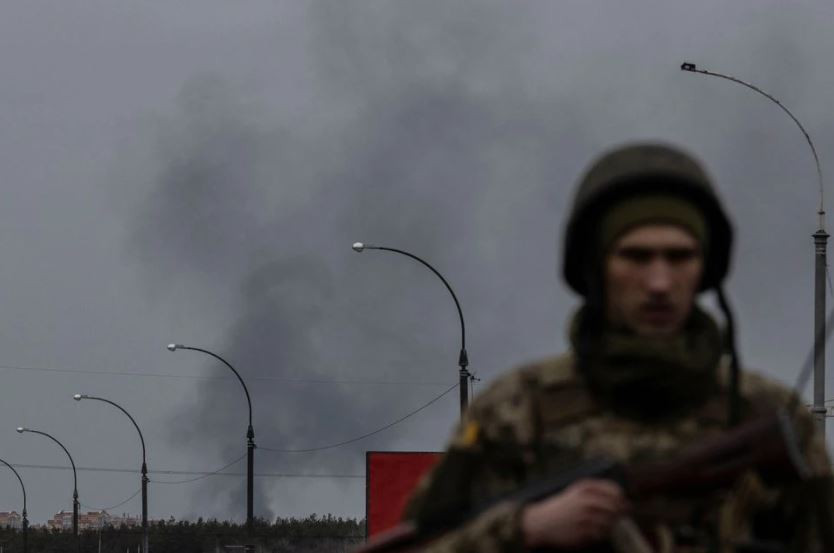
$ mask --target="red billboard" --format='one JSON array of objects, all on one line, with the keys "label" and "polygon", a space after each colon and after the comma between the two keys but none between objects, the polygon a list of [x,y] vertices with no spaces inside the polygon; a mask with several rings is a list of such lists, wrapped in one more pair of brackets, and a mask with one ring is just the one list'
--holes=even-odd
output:
[{"label": "red billboard", "polygon": [[399,452],[367,451],[366,456],[366,532],[369,537],[395,526],[400,520],[404,508],[411,493],[422,477],[439,459],[442,453],[438,452]]}]

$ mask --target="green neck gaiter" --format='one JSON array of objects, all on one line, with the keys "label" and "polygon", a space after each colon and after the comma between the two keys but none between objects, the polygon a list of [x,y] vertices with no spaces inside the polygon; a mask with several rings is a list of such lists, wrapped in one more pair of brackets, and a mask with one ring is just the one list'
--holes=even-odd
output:
[{"label": "green neck gaiter", "polygon": [[[695,306],[683,332],[673,338],[650,338],[638,336],[629,331],[607,328],[596,342],[590,353],[579,360],[579,370],[591,389],[602,402],[616,412],[631,418],[650,421],[660,421],[681,416],[690,409],[703,403],[716,388],[717,370],[722,348],[721,332],[711,316]],[[578,322],[584,314],[580,308],[571,325],[571,339],[574,349],[578,353]]]}]

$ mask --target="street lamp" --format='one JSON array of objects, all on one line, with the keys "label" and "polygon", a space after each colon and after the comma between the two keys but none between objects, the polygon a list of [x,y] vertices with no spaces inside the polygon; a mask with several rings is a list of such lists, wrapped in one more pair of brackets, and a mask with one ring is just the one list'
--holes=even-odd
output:
[{"label": "street lamp", "polygon": [[825,286],[827,259],[827,240],[829,236],[825,229],[825,218],[823,177],[818,155],[810,136],[798,119],[779,100],[757,87],[738,78],[698,68],[694,63],[684,62],[679,69],[684,71],[722,78],[744,86],[767,98],[778,106],[789,116],[801,131],[811,150],[816,166],[819,187],[818,230],[813,234],[815,253],[814,323],[814,400],[812,410],[818,430],[825,436],[826,417],[825,398],[825,344],[826,324],[825,311],[826,307]]},{"label": "street lamp", "polygon": [[14,469],[12,465],[0,458],[0,462],[7,466],[16,476],[20,483],[23,495],[22,525],[23,549],[23,553],[28,553],[28,521],[27,517],[26,494],[25,488],[22,480],[18,472]]},{"label": "street lamp", "polygon": [[132,416],[122,407],[116,403],[108,399],[84,394],[75,394],[72,399],[79,401],[83,399],[87,399],[101,401],[109,404],[115,407],[121,411],[128,417],[135,427],[139,435],[142,447],[141,485],[142,501],[142,517],[143,539],[143,553],[149,553],[148,536],[148,521],[147,514],[148,510],[147,491],[148,478],[147,474],[146,455],[145,442],[141,431],[138,425]]},{"label": "street lamp", "polygon": [[38,434],[45,436],[52,440],[62,448],[68,457],[72,467],[74,480],[73,501],[73,533],[76,539],[77,547],[80,552],[80,544],[78,532],[78,511],[79,505],[77,487],[77,473],[75,464],[73,459],[69,452],[63,444],[54,437],[48,433],[24,427],[17,427],[17,432],[22,434],[22,433],[26,432]]},{"label": "street lamp", "polygon": [[253,481],[254,463],[254,448],[255,450],[254,436],[255,436],[252,424],[252,407],[250,395],[244,381],[238,372],[229,362],[217,354],[205,349],[172,343],[167,345],[167,349],[172,352],[179,350],[191,350],[200,352],[208,355],[220,361],[230,369],[238,379],[242,386],[246,396],[249,412],[249,422],[246,437],[247,435],[247,529],[251,532],[253,528],[253,493],[254,485]]},{"label": "street lamp", "polygon": [[461,335],[461,345],[458,362],[459,368],[460,408],[461,416],[464,413],[468,405],[468,380],[472,377],[467,368],[469,362],[466,350],[465,327],[462,311],[458,300],[453,290],[445,278],[431,265],[426,261],[419,257],[411,253],[399,249],[387,247],[370,245],[360,242],[356,242],[352,245],[352,249],[358,253],[368,250],[377,250],[388,251],[400,254],[416,260],[434,273],[443,283],[451,295],[457,309],[460,321]]}]

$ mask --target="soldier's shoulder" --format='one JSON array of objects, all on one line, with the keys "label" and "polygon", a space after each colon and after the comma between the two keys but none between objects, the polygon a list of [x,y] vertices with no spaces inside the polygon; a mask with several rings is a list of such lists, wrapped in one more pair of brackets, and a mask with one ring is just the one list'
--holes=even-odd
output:
[{"label": "soldier's shoulder", "polygon": [[[791,388],[772,377],[767,376],[756,370],[743,370],[740,375],[739,384],[740,393],[743,399],[752,404],[759,409],[768,410],[784,407],[795,401],[796,394]],[[729,371],[728,367],[722,367],[722,387],[729,388]]]},{"label": "soldier's shoulder", "polygon": [[794,428],[807,463],[814,475],[831,475],[831,462],[828,455],[823,434],[818,429],[812,413],[806,408],[802,407],[803,402],[795,390],[773,378],[754,372],[746,371],[741,374],[741,395],[751,408],[752,412],[762,414],[786,408],[793,421]]},{"label": "soldier's shoulder", "polygon": [[789,387],[773,378],[764,375],[755,371],[743,371],[741,378],[741,383],[740,388],[742,396],[751,401],[767,404],[767,406],[775,408],[786,406],[792,399],[795,395],[794,391]]},{"label": "soldier's shoulder", "polygon": [[573,359],[568,354],[525,364],[510,371],[492,381],[488,387],[474,399],[467,410],[465,421],[453,443],[459,445],[468,447],[479,441],[511,442],[521,444],[528,444],[535,440],[536,421],[540,415],[539,408],[543,391],[554,389],[559,390],[568,385],[576,379]]},{"label": "soldier's shoulder", "polygon": [[572,354],[563,354],[542,359],[521,365],[494,379],[486,389],[478,395],[471,407],[478,409],[494,403],[501,403],[514,400],[521,394],[526,394],[534,390],[545,388],[555,388],[568,386],[576,381],[575,360]]},{"label": "soldier's shoulder", "polygon": [[497,410],[523,408],[535,400],[536,395],[545,390],[570,389],[578,380],[575,368],[575,357],[569,353],[542,359],[519,366],[496,378],[475,398],[470,407],[473,415],[477,417],[486,413],[492,413]]}]

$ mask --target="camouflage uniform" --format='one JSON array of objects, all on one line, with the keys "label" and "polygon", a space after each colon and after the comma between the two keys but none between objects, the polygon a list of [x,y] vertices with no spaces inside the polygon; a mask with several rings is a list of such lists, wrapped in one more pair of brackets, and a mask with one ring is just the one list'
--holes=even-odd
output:
[{"label": "camouflage uniform", "polygon": [[[629,463],[662,459],[725,429],[728,396],[726,386],[699,408],[680,418],[657,425],[620,416],[597,402],[576,373],[573,355],[568,355],[530,364],[499,379],[475,400],[455,432],[446,455],[428,477],[423,480],[407,508],[406,518],[419,520],[439,508],[465,512],[509,492],[563,470],[584,459],[605,457]],[[643,533],[657,551],[703,552],[712,551],[735,551],[732,545],[754,538],[785,543],[789,551],[822,551],[818,530],[820,522],[806,495],[810,491],[829,490],[829,462],[823,441],[815,432],[812,417],[801,406],[794,417],[801,444],[814,476],[810,482],[778,489],[767,488],[752,472],[740,480],[732,492],[713,495],[699,502],[663,498],[654,504],[641,506]],[[524,550],[520,528],[521,505],[508,502],[496,505],[469,522],[430,544],[425,550],[433,552],[507,552]],[[745,420],[787,406],[793,394],[772,380],[745,372],[740,386]],[[598,550],[607,551],[615,545],[603,544]]]},{"label": "camouflage uniform", "polygon": [[[633,517],[653,549],[660,552],[718,552],[745,551],[737,545],[753,539],[781,544],[785,552],[834,551],[831,526],[834,521],[830,467],[822,437],[816,434],[812,418],[786,388],[765,378],[740,371],[731,316],[721,285],[729,267],[732,227],[705,171],[694,158],[675,148],[655,144],[627,146],[608,153],[591,166],[581,181],[566,225],[563,272],[568,285],[585,299],[575,334],[572,330],[573,354],[525,366],[499,379],[475,400],[461,422],[442,461],[420,485],[406,511],[406,517],[426,526],[445,513],[466,513],[527,484],[562,472],[586,459],[604,457],[631,464],[671,458],[676,452],[726,430],[728,422],[742,422],[790,405],[802,448],[813,477],[800,483],[771,488],[751,472],[739,479],[732,490],[714,491],[697,498],[661,497],[636,504]],[[700,242],[704,266],[698,291],[715,290],[728,325],[725,340],[708,316],[700,326],[712,339],[675,357],[676,362],[650,374],[654,352],[630,365],[600,364],[611,329],[605,327],[605,297],[602,263],[613,240],[632,225],[661,222],[681,225]],[[486,509],[473,519],[429,544],[429,551],[523,551],[520,523],[521,504],[505,501]],[[650,376],[628,389],[599,387],[606,374],[619,379],[625,370]],[[612,540],[599,546],[598,551],[636,551],[614,529]],[[649,417],[620,409],[624,398]],[[678,336],[686,344],[702,334],[684,334]],[[650,350],[637,340],[631,352]],[[679,384],[672,394],[670,380]],[[692,314],[687,324],[698,322]],[[722,354],[730,362],[718,362]]]}]

